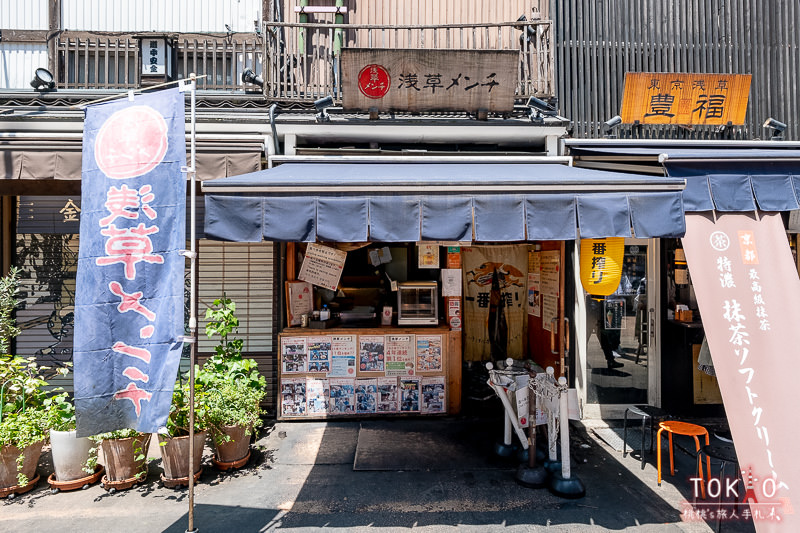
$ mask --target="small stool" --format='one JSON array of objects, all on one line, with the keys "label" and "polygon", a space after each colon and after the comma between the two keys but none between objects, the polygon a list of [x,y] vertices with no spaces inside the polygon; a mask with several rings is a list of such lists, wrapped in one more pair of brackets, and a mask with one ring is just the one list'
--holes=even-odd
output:
[{"label": "small stool", "polygon": [[[707,429],[698,425],[679,421],[669,420],[659,423],[659,429],[657,433],[657,439],[658,443],[657,454],[658,485],[660,486],[662,481],[661,468],[661,436],[662,432],[667,431],[668,435],[671,475],[674,475],[674,467],[673,434],[688,436],[692,436],[695,441],[698,466],[698,473],[702,482],[701,487],[701,496],[705,500],[705,479],[700,455],[701,449],[698,436],[705,435],[705,445],[709,445],[709,435]],[[707,463],[707,470],[710,470],[710,458],[706,455]]]},{"label": "small stool", "polygon": [[[723,443],[718,444],[705,445],[700,452],[708,458],[712,458],[720,461],[720,468],[719,472],[720,482],[722,486],[722,480],[726,472],[726,468],[729,463],[735,466],[735,473],[738,480],[741,476],[738,461],[735,450],[732,443]],[[721,508],[722,490],[721,488],[718,500],[716,531],[719,532],[721,525],[721,519],[719,511]],[[710,481],[711,477],[710,464],[709,462],[708,478]]]},{"label": "small stool", "polygon": [[642,434],[641,457],[641,468],[645,469],[645,459],[644,455],[645,441],[646,423],[649,419],[650,425],[650,445],[649,449],[652,454],[653,442],[653,419],[664,419],[667,415],[666,411],[657,407],[646,405],[637,405],[626,408],[624,415],[623,428],[623,458],[627,453],[627,422],[629,413],[642,418]]}]

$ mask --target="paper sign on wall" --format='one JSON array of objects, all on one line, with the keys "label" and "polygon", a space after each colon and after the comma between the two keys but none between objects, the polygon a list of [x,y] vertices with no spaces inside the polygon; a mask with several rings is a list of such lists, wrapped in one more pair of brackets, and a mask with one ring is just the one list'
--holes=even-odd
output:
[{"label": "paper sign on wall", "polygon": [[332,290],[337,288],[342,272],[347,255],[346,252],[313,243],[310,243],[307,248],[306,254],[302,264],[298,279]]}]

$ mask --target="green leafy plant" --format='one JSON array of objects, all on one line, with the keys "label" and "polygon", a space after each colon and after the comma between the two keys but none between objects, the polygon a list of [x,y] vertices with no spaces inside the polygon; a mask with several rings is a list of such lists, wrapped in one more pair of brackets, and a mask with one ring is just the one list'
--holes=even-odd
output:
[{"label": "green leafy plant", "polygon": [[[0,279],[0,447],[14,446],[22,450],[31,445],[47,439],[49,416],[45,403],[47,396],[45,389],[47,383],[41,373],[47,368],[38,366],[34,358],[25,358],[9,355],[12,340],[20,331],[16,325],[13,313],[18,304],[19,272],[16,268],[12,268],[7,275]],[[17,476],[20,486],[28,483],[27,477],[20,471],[25,457],[21,453],[16,461],[19,472]]]},{"label": "green leafy plant", "polygon": [[235,315],[236,305],[229,299],[224,297],[214,301],[214,307],[207,309],[206,317],[209,321],[206,327],[206,335],[211,338],[219,337],[220,341],[215,348],[215,355],[208,359],[204,365],[196,369],[196,382],[202,391],[205,421],[216,441],[221,443],[225,438],[221,431],[221,427],[237,425],[245,427],[248,435],[262,425],[260,404],[266,393],[266,380],[258,371],[257,363],[254,359],[242,357],[243,341],[237,338],[239,321]]},{"label": "green leafy plant", "polygon": [[[167,420],[166,425],[169,436],[174,437],[189,435],[190,420],[190,407],[189,382],[177,382],[174,387],[170,413]],[[194,432],[203,431],[206,427],[207,409],[205,400],[207,393],[203,388],[196,383],[195,387],[194,398],[195,407],[194,412]],[[165,442],[159,443],[163,446]]]}]

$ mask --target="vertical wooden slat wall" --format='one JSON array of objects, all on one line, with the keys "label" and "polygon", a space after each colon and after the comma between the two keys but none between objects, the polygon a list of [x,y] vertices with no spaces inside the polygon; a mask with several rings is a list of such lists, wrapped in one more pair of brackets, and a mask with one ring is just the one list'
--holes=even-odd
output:
[{"label": "vertical wooden slat wall", "polygon": [[752,82],[745,126],[720,132],[714,127],[676,128],[620,128],[617,136],[684,138],[768,138],[770,133],[761,127],[769,116],[788,124],[785,139],[800,139],[800,124],[792,119],[798,117],[797,74],[800,70],[800,34],[794,30],[800,26],[800,5],[794,0],[649,0],[551,0],[550,17],[554,22],[554,45],[557,92],[562,114],[574,121],[573,137],[598,137],[603,135],[602,123],[620,112],[626,72],[675,72],[752,74]]}]

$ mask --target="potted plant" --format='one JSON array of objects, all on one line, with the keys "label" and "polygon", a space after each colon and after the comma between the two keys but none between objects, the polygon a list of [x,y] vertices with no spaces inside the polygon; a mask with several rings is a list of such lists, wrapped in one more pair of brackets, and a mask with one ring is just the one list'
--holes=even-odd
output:
[{"label": "potted plant", "polygon": [[0,278],[0,497],[12,496],[32,489],[39,480],[36,470],[42,447],[47,437],[47,412],[44,407],[46,382],[40,374],[42,368],[38,367],[34,359],[11,356],[9,352],[11,341],[19,332],[12,314],[18,303],[16,298],[19,282],[19,270],[11,268],[8,275]]},{"label": "potted plant", "polygon": [[224,470],[242,467],[249,458],[250,436],[262,425],[260,404],[266,393],[266,379],[258,372],[257,361],[242,356],[243,341],[235,337],[238,331],[239,322],[235,315],[235,303],[224,297],[213,301],[213,307],[206,310],[206,333],[209,338],[220,337],[220,342],[215,348],[215,354],[196,372],[196,381],[204,392],[205,417],[211,432],[216,453],[212,461],[217,468]]},{"label": "potted plant", "polygon": [[119,489],[127,489],[144,480],[147,476],[147,453],[152,434],[144,434],[130,428],[126,428],[93,436],[89,438],[99,444],[103,454],[106,474],[101,478],[102,486],[111,493]]},{"label": "potted plant", "polygon": [[1,356],[0,361],[0,497],[10,496],[31,490],[39,480],[36,470],[43,445],[47,438],[48,415],[44,405],[46,395],[43,389],[47,382],[39,375],[40,369],[32,358]]},{"label": "potted plant", "polygon": [[[167,433],[158,435],[164,473],[161,478],[164,485],[170,487],[187,484],[190,475],[189,454],[189,440],[190,414],[189,383],[179,383],[175,385],[170,412],[166,425]],[[199,479],[202,469],[201,463],[204,446],[207,434],[205,427],[205,414],[203,404],[204,391],[196,385],[195,392],[194,433],[193,440],[193,464],[196,465],[194,476],[195,480]]]},{"label": "potted plant", "polygon": [[89,437],[77,437],[75,410],[74,404],[66,392],[62,392],[45,400],[45,407],[48,413],[48,423],[52,458],[54,471],[47,480],[53,492],[61,490],[71,490],[79,488],[85,488],[98,481],[103,473],[103,467],[97,463],[97,448]]}]

